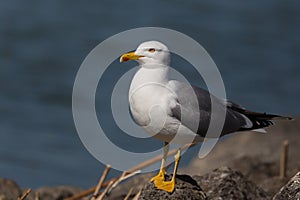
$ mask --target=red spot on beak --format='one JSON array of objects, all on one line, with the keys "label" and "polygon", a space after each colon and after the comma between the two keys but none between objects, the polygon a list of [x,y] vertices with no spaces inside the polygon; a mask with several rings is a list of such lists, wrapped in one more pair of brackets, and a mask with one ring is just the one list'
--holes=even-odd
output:
[{"label": "red spot on beak", "polygon": [[126,62],[130,59],[127,57],[123,57],[122,60],[124,62]]}]

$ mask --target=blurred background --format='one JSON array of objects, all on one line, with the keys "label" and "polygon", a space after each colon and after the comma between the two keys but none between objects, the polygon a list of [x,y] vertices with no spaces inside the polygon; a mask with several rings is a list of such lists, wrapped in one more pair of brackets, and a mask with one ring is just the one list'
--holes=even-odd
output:
[{"label": "blurred background", "polygon": [[[138,1],[129,0],[124,2],[102,1],[31,0],[25,1],[2,1],[0,3],[0,161],[0,176],[16,180],[21,186],[35,188],[46,185],[75,185],[85,188],[96,184],[104,166],[90,155],[84,147],[77,135],[73,121],[71,108],[73,83],[78,69],[86,56],[94,47],[107,38],[122,31],[145,26],[165,27],[179,31],[198,41],[209,53],[216,63],[223,77],[228,98],[250,109],[268,112],[295,116],[300,114],[299,97],[300,85],[300,2],[296,0],[246,1],[231,0],[227,1],[192,1],[166,0]],[[115,61],[110,72],[110,76],[121,74]],[[112,132],[119,134],[118,130],[113,123],[111,127]],[[112,124],[110,115],[105,121]],[[108,90],[103,93],[108,95],[112,92]],[[120,142],[126,145],[126,139]],[[120,172],[113,171],[112,176]]]}]

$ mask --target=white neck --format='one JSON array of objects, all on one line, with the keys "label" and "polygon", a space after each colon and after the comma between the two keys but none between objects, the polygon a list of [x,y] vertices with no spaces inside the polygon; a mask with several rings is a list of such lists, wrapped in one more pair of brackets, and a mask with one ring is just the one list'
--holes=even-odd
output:
[{"label": "white neck", "polygon": [[168,71],[169,71],[168,67],[146,68],[148,67],[143,66],[136,72],[135,76],[134,76],[130,86],[130,92],[142,86],[142,85],[154,83],[155,84],[162,84],[164,85],[168,83]]}]

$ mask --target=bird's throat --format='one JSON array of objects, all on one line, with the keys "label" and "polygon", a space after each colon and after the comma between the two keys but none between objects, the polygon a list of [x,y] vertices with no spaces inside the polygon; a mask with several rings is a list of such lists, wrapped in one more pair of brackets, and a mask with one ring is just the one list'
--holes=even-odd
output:
[{"label": "bird's throat", "polygon": [[141,67],[137,72],[134,77],[131,83],[131,89],[133,89],[142,85],[156,84],[160,85],[158,84],[166,85],[168,81],[168,68],[147,68]]}]

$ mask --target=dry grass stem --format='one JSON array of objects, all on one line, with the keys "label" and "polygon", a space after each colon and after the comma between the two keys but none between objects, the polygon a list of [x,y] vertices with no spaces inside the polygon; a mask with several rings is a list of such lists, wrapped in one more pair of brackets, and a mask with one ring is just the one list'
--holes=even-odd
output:
[{"label": "dry grass stem", "polygon": [[[162,153],[161,155],[155,157],[139,164],[133,167],[122,174],[122,175],[127,176],[125,175],[131,174],[142,169],[159,161],[163,158],[163,157]],[[64,200],[78,200],[84,197],[89,195],[94,192],[95,192],[96,188],[97,187],[92,187],[72,197],[67,198]],[[102,185],[102,187],[106,187],[112,182],[118,181],[118,178],[119,180],[121,176],[115,178],[113,178],[108,181],[104,182]],[[191,147],[195,145],[194,143],[190,144],[187,144],[180,149],[184,150]],[[169,151],[167,155],[168,156],[174,155],[177,151],[177,149],[172,149],[174,150]]]},{"label": "dry grass stem", "polygon": [[18,200],[23,200],[28,196],[31,191],[31,190],[29,187],[23,194],[21,197],[18,197]]},{"label": "dry grass stem", "polygon": [[107,193],[109,194],[112,190],[113,189],[119,184],[123,181],[141,172],[141,170],[137,170],[137,171],[130,173],[123,172],[121,176],[120,175],[119,179],[117,179],[114,183],[109,189]]},{"label": "dry grass stem", "polygon": [[285,140],[282,145],[282,148],[280,160],[280,178],[282,179],[286,178],[286,174],[288,161],[288,155],[289,141],[287,140]]},{"label": "dry grass stem", "polygon": [[104,191],[99,195],[99,198],[98,196],[96,200],[103,200],[103,199],[107,193],[107,192],[110,187],[114,182],[115,181],[110,181],[108,185]]},{"label": "dry grass stem", "polygon": [[100,178],[98,183],[96,187],[92,198],[91,199],[91,200],[95,200],[98,195],[104,181],[107,176],[108,173],[111,167],[110,165],[107,165],[105,169],[102,174],[101,178]]},{"label": "dry grass stem", "polygon": [[139,197],[141,193],[142,189],[142,187],[137,194],[136,194],[132,200],[138,200]]},{"label": "dry grass stem", "polygon": [[40,198],[39,197],[39,193],[37,192],[35,192],[35,200],[39,200]]},{"label": "dry grass stem", "polygon": [[126,196],[124,199],[124,200],[128,200],[131,194],[132,194],[133,188],[134,187],[131,187]]}]

